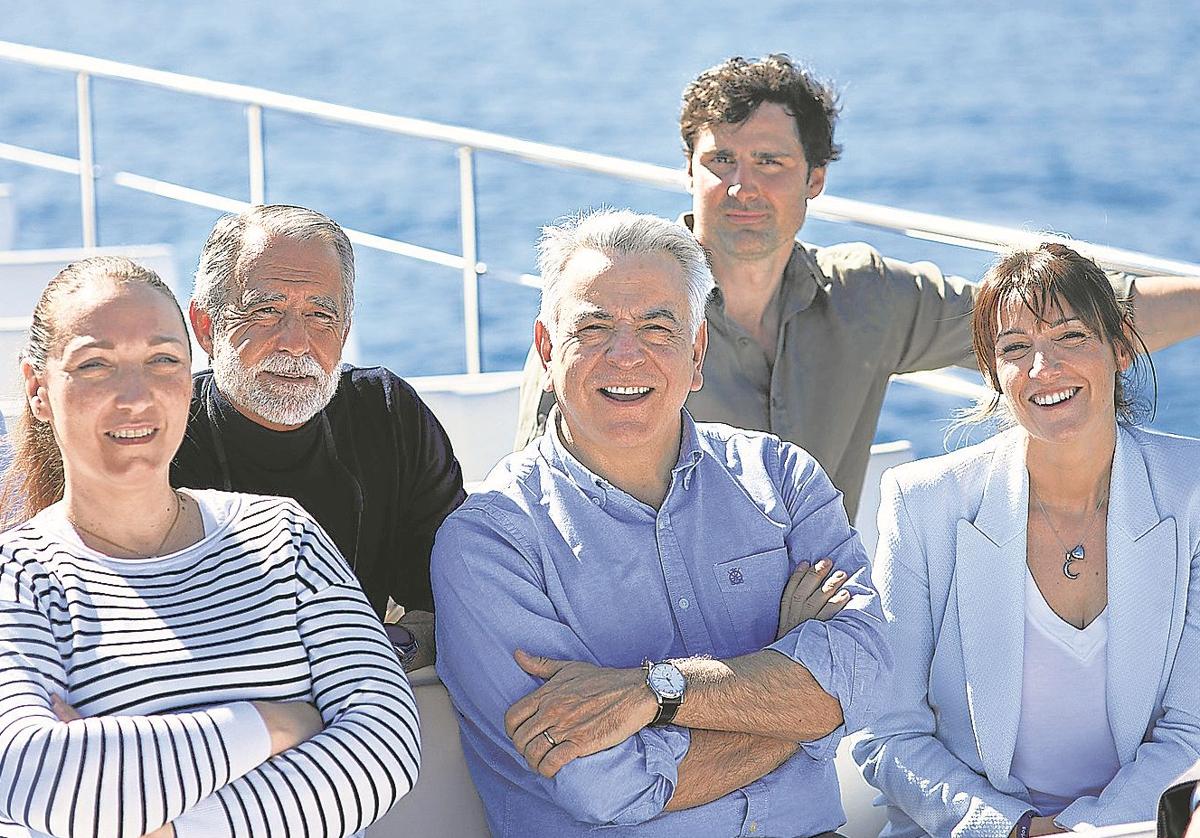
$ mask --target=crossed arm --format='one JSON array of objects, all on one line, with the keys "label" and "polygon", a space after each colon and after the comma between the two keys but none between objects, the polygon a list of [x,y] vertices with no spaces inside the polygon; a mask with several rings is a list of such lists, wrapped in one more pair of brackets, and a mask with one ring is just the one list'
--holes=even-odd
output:
[{"label": "crossed arm", "polygon": [[[766,650],[725,661],[697,658],[674,661],[687,678],[688,693],[673,723],[691,729],[689,749],[678,767],[678,780],[664,810],[675,811],[709,803],[774,771],[797,751],[800,742],[823,738],[843,723],[840,703],[822,689],[807,669],[781,654]],[[644,669],[608,669],[587,663],[550,660],[517,650],[515,660],[527,673],[547,680],[545,684],[512,705],[504,719],[507,733],[532,770],[550,778],[571,761],[619,744],[646,726],[657,712],[657,702],[646,685]],[[825,559],[812,566],[801,562],[789,580],[781,600],[777,640],[805,621],[832,619],[850,600],[850,592],[842,587],[848,576]]]},{"label": "crossed arm", "polygon": [[[312,703],[243,702],[191,712],[147,716],[103,715],[81,719],[58,696],[67,688],[65,669],[45,612],[8,601],[0,611],[5,638],[0,650],[0,815],[35,831],[64,836],[106,834],[131,838],[146,834],[169,835],[175,826],[203,827],[205,834],[338,836],[354,833],[379,817],[414,783],[420,754],[415,705],[391,648],[358,587],[337,575],[349,569],[328,566],[297,573],[314,583],[312,592],[303,597],[295,616],[310,674]],[[246,712],[260,716],[271,741],[257,744],[247,734],[257,728],[246,724]],[[299,812],[327,810],[334,799],[340,803],[319,820],[301,824]]]}]

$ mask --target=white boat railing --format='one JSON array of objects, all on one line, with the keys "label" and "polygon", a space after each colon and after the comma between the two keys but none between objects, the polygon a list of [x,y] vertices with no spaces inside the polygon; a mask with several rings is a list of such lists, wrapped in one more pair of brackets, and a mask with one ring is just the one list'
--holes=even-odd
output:
[{"label": "white boat railing", "polygon": [[[681,170],[510,137],[500,134],[349,107],[245,85],[221,82],[71,53],[0,41],[0,61],[74,73],[79,156],[73,158],[0,141],[0,159],[78,177],[83,247],[98,245],[96,184],[99,174],[94,156],[92,78],[105,78],[245,105],[247,139],[247,196],[243,199],[208,192],[126,171],[112,173],[112,184],[186,203],[224,211],[237,211],[266,201],[268,184],[265,157],[264,112],[268,110],[451,144],[458,148],[461,253],[451,253],[359,230],[346,230],[354,243],[460,271],[463,285],[465,364],[468,374],[481,371],[480,320],[478,282],[484,276],[540,288],[540,278],[526,273],[492,269],[478,259],[474,156],[478,150],[509,156],[538,165],[583,171],[673,191],[686,191],[686,178]],[[996,251],[1054,237],[1012,228],[911,211],[823,194],[809,205],[809,214],[820,219],[862,225],[982,251]],[[1070,244],[1109,268],[1141,275],[1157,274],[1198,275],[1200,265],[1074,240]]]}]

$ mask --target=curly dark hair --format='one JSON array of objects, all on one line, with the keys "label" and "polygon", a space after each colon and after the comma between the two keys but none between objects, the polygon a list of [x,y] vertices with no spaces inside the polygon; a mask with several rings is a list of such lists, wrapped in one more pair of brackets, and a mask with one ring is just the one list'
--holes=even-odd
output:
[{"label": "curly dark hair", "polygon": [[780,103],[794,118],[809,168],[819,168],[840,157],[842,147],[833,141],[834,126],[839,112],[837,93],[831,85],[815,77],[809,69],[795,64],[787,54],[776,53],[754,61],[737,56],[703,72],[684,89],[680,128],[685,152],[690,158],[696,135],[704,128],[723,123],[737,124],[747,120],[763,102]]}]

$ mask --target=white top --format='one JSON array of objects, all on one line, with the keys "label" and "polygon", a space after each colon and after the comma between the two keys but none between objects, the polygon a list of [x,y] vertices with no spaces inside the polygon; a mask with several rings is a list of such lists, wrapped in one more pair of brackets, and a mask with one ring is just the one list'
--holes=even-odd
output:
[{"label": "white top", "polygon": [[1108,630],[1107,608],[1082,630],[1066,622],[1050,608],[1028,569],[1026,573],[1024,654],[1021,711],[1011,773],[1029,788],[1033,805],[1041,815],[1056,815],[1081,796],[1098,795],[1121,767],[1108,718],[1106,689]]},{"label": "white top", "polygon": [[[150,559],[115,559],[84,546],[57,503],[25,524],[0,535],[0,836],[40,834],[137,838],[170,821],[181,838],[218,835],[332,838],[357,832],[382,815],[416,780],[420,747],[415,702],[389,642],[347,566],[323,531],[294,501],[193,489],[205,517],[205,538],[183,551]],[[313,702],[326,722],[322,733],[268,760],[270,739],[250,700]],[[48,698],[60,694],[84,716],[79,722],[58,722]]]}]

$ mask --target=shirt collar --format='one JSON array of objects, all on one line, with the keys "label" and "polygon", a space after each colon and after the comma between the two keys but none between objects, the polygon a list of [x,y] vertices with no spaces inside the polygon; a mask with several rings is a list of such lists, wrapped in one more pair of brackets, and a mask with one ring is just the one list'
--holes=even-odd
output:
[{"label": "shirt collar", "polygon": [[[588,496],[603,498],[611,491],[621,491],[607,480],[591,471],[569,452],[558,434],[559,409],[556,403],[552,408],[546,423],[546,429],[539,442],[539,452],[550,465],[560,470]],[[693,471],[705,454],[705,449],[697,430],[696,424],[686,409],[683,409],[680,453],[672,470],[672,475],[681,475],[684,490],[688,489]]]}]

